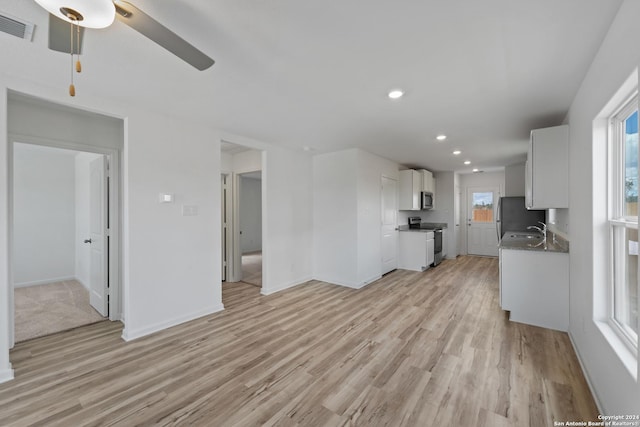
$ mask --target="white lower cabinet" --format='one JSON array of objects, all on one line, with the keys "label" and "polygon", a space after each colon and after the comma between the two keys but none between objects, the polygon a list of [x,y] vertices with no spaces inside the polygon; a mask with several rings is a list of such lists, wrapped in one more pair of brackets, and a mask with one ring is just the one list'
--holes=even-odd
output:
[{"label": "white lower cabinet", "polygon": [[510,312],[510,320],[556,330],[567,331],[569,324],[569,254],[560,252],[508,249],[501,248],[499,261],[500,269],[500,304],[502,309]]},{"label": "white lower cabinet", "polygon": [[434,261],[434,232],[402,231],[399,234],[399,253],[398,268],[416,271],[425,271]]},{"label": "white lower cabinet", "polygon": [[443,260],[446,259],[448,252],[447,253],[448,244],[447,229],[443,227],[442,232],[442,251],[441,255]]}]

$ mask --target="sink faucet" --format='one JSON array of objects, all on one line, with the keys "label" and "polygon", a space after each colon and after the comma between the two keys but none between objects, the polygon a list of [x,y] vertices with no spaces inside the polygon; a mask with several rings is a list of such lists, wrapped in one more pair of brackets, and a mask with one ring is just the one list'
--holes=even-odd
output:
[{"label": "sink faucet", "polygon": [[547,231],[547,226],[546,224],[542,222],[537,222],[542,225],[542,228],[537,226],[528,226],[527,229],[530,230],[535,230],[541,233],[543,237],[543,239],[546,239]]}]

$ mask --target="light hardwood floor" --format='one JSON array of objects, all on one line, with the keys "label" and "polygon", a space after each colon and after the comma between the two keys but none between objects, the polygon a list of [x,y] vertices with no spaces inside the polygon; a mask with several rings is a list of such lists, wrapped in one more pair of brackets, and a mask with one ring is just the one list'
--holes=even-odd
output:
[{"label": "light hardwood floor", "polygon": [[423,273],[396,271],[358,291],[316,281],[266,297],[259,294],[259,288],[241,283],[224,284],[225,311],[128,343],[120,341],[121,327],[118,323],[105,322],[19,344],[11,354],[17,379],[0,387],[0,425],[78,425],[313,426],[553,426],[553,421],[596,420],[597,411],[566,334],[509,322],[498,306],[498,262],[489,258],[461,257]]},{"label": "light hardwood floor", "polygon": [[242,281],[246,283],[260,287],[262,286],[262,252],[260,251],[247,253],[242,255]]}]

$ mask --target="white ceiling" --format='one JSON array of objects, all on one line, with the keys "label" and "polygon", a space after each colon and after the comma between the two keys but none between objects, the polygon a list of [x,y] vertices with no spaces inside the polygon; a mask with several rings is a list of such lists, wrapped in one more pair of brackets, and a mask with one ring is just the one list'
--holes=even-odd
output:
[{"label": "white ceiling", "polygon": [[[523,161],[529,129],[560,124],[622,0],[413,0],[409,1],[347,0],[332,2],[288,0],[189,0],[129,0],[215,59],[217,64],[203,72],[199,72],[118,21],[106,30],[87,30],[85,42],[82,74],[75,78],[78,98],[86,94],[126,102],[207,123],[232,133],[298,149],[308,147],[319,153],[357,146],[403,164],[445,170],[489,169]],[[47,50],[47,13],[31,0],[2,0],[0,11],[36,23],[33,43],[0,33],[0,50],[4,53],[0,70],[67,91],[69,73],[69,56]],[[385,96],[391,88],[403,88],[407,96],[394,102]],[[439,132],[449,135],[445,143],[434,141]],[[458,158],[450,154],[455,148],[464,151]],[[468,168],[461,163],[467,159],[473,162]]]}]

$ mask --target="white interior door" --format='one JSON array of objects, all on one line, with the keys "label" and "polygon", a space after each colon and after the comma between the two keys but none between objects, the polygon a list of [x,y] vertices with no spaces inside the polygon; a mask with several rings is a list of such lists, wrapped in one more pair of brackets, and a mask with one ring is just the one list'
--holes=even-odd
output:
[{"label": "white interior door", "polygon": [[107,159],[105,155],[90,162],[90,217],[89,221],[90,237],[84,241],[90,244],[90,305],[103,316],[108,316],[109,304],[108,294],[107,261],[108,249],[107,216],[106,190],[107,184]]},{"label": "white interior door", "polygon": [[381,274],[387,273],[397,268],[397,253],[398,241],[397,220],[397,180],[382,176],[382,211],[381,240],[382,263]]},{"label": "white interior door", "polygon": [[221,252],[221,264],[222,282],[227,280],[227,209],[227,175],[222,173],[221,178],[221,245],[222,243]]},{"label": "white interior door", "polygon": [[467,191],[467,252],[471,255],[498,256],[498,242],[495,230],[495,221],[497,204],[500,194],[498,187],[470,187]]},{"label": "white interior door", "polygon": [[455,246],[454,250],[449,251],[451,256],[457,257],[461,252],[461,235],[460,220],[461,192],[460,187],[456,185],[454,189],[455,194],[454,195],[454,238]]}]

